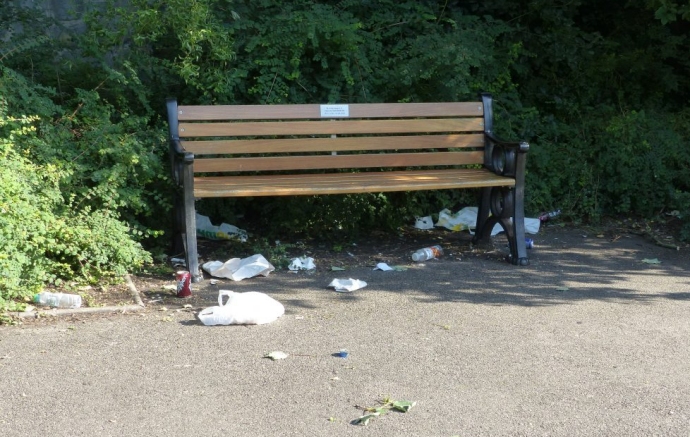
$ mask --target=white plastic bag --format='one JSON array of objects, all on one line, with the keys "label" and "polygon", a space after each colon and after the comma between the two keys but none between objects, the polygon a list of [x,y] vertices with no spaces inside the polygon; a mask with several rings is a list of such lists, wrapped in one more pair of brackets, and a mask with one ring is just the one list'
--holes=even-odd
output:
[{"label": "white plastic bag", "polygon": [[[451,213],[449,209],[443,209],[439,214],[439,219],[435,226],[440,226],[453,231],[460,231],[467,230],[473,235],[475,230],[478,212],[478,207],[466,207],[455,213]],[[526,233],[533,234],[538,233],[540,225],[540,220],[532,218],[525,218],[524,224]],[[490,235],[494,236],[504,231],[502,225],[496,223]]]},{"label": "white plastic bag", "polygon": [[260,275],[267,277],[275,268],[266,258],[259,254],[256,254],[243,259],[237,258],[233,258],[223,263],[219,261],[210,261],[203,264],[202,269],[209,273],[211,276],[227,278],[237,281],[248,278]]},{"label": "white plastic bag", "polygon": [[209,217],[197,213],[195,217],[197,235],[211,240],[230,240],[235,238],[242,242],[246,242],[248,238],[247,232],[233,225],[223,223],[219,226],[213,225]]},{"label": "white plastic bag", "polygon": [[415,228],[423,230],[433,229],[434,225],[433,220],[431,216],[427,216],[425,217],[416,217],[415,226]]},{"label": "white plastic bag", "polygon": [[[210,307],[203,310],[198,314],[199,320],[206,326],[218,325],[242,324],[240,325],[263,324],[273,322],[284,314],[284,306],[279,302],[266,294],[254,291],[241,293],[228,290],[219,290],[218,302],[218,306]],[[223,296],[227,296],[227,301],[223,305]]]}]

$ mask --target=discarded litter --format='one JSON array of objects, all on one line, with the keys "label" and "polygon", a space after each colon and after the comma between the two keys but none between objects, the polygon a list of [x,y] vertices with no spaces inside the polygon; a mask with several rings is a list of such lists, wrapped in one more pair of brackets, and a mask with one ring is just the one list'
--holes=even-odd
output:
[{"label": "discarded litter", "polygon": [[534,240],[530,238],[525,238],[525,242],[527,250],[528,249],[533,249],[534,247]]},{"label": "discarded litter", "polygon": [[340,349],[338,353],[336,354],[341,358],[347,358],[349,355],[349,351],[346,349]]},{"label": "discarded litter", "polygon": [[[218,297],[218,306],[208,307],[201,311],[198,316],[200,321],[206,326],[238,324],[241,325],[264,324],[273,322],[284,314],[284,307],[281,303],[269,296],[263,293],[253,291],[241,293],[235,292],[228,290],[220,290]],[[227,301],[223,305],[223,296],[227,296]]]},{"label": "discarded litter", "polygon": [[288,267],[288,269],[292,271],[307,270],[311,270],[316,268],[313,258],[304,256],[299,258],[294,258]]},{"label": "discarded litter", "polygon": [[80,307],[82,303],[82,299],[80,295],[63,293],[42,292],[34,295],[33,302],[39,304],[55,308],[66,309],[75,309]]},{"label": "discarded litter", "polygon": [[539,215],[538,218],[541,222],[545,222],[560,215],[561,214],[561,210],[560,209],[553,211],[549,212],[545,212]]},{"label": "discarded litter", "polygon": [[412,260],[416,262],[421,262],[435,258],[437,258],[443,255],[443,251],[442,247],[438,245],[433,246],[429,247],[418,250],[412,254]]},{"label": "discarded litter", "polygon": [[192,296],[191,289],[191,276],[190,272],[186,271],[176,271],[176,282],[177,280],[176,293],[177,297],[187,298]]},{"label": "discarded litter", "polygon": [[230,225],[226,223],[222,223],[219,227],[212,224],[209,217],[196,213],[196,230],[198,236],[213,240],[224,240],[237,239],[242,242],[246,242],[248,237],[247,232],[233,225]]},{"label": "discarded litter", "polygon": [[347,269],[340,267],[336,266],[332,266],[331,269],[333,271],[344,271]]},{"label": "discarded litter", "polygon": [[171,258],[170,261],[173,266],[181,266],[186,267],[186,262],[184,259],[180,258]]},{"label": "discarded litter", "polygon": [[367,283],[363,281],[356,279],[348,278],[350,279],[335,279],[330,283],[328,287],[334,287],[336,292],[350,292],[366,287]]},{"label": "discarded litter", "polygon": [[653,259],[643,259],[642,262],[649,264],[661,264],[661,261],[656,258],[651,258]]},{"label": "discarded litter", "polygon": [[378,263],[374,269],[372,270],[390,271],[395,270],[391,267],[386,263]]},{"label": "discarded litter", "polygon": [[415,228],[419,229],[424,230],[432,229],[434,227],[433,220],[431,216],[428,216],[424,217],[416,217],[415,226]]},{"label": "discarded litter", "polygon": [[264,358],[269,358],[272,360],[279,360],[287,358],[289,356],[287,353],[280,351],[274,351],[264,355]]},{"label": "discarded litter", "polygon": [[247,258],[242,259],[238,258],[231,259],[223,263],[219,261],[210,261],[203,264],[201,268],[212,276],[232,279],[234,281],[240,281],[244,279],[260,275],[267,276],[276,269],[267,259],[258,253]]},{"label": "discarded litter", "polygon": [[[459,231],[468,230],[472,235],[476,225],[478,211],[478,207],[466,207],[455,213],[447,209],[442,210],[439,214],[439,219],[435,226],[440,226],[453,231]],[[538,233],[541,221],[536,218],[524,218],[525,233],[534,234]],[[503,232],[503,227],[497,223],[491,231],[491,237]]]}]

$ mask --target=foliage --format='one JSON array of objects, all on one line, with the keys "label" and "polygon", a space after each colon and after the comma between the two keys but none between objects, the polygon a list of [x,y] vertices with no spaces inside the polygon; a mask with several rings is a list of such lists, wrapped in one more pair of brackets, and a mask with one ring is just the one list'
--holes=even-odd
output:
[{"label": "foliage", "polygon": [[150,256],[137,241],[142,233],[121,221],[120,211],[128,211],[132,216],[143,213],[150,207],[150,200],[143,194],[147,184],[154,179],[151,170],[157,164],[146,153],[133,147],[140,132],[148,136],[134,117],[114,122],[114,110],[99,100],[95,93],[78,90],[73,109],[67,110],[52,101],[56,90],[32,84],[12,69],[0,66],[0,212],[0,270],[4,272],[0,280],[0,309],[16,307],[21,300],[39,289],[46,283],[57,283],[66,279],[95,280],[109,275],[122,274],[150,260]]}]

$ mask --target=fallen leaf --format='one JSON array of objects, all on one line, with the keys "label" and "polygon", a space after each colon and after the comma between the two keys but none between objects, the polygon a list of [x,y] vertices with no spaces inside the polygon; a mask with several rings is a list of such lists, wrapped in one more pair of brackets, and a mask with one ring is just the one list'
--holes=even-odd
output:
[{"label": "fallen leaf", "polygon": [[281,351],[273,351],[264,355],[264,358],[269,358],[275,361],[276,360],[286,359],[289,355]]},{"label": "fallen leaf", "polygon": [[360,417],[354,420],[352,423],[356,425],[360,425],[367,426],[369,421],[373,418],[379,416],[380,414],[379,412],[375,412]]},{"label": "fallen leaf", "polygon": [[415,406],[416,402],[412,401],[394,401],[392,405],[393,409],[403,412],[406,412],[414,406]]}]

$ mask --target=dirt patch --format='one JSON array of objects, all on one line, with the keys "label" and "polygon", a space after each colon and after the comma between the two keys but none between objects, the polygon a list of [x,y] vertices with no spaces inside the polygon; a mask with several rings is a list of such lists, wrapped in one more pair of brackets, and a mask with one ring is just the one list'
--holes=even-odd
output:
[{"label": "dirt patch", "polygon": [[[314,257],[318,272],[330,271],[334,268],[374,267],[378,262],[384,262],[392,266],[402,266],[411,264],[410,254],[415,250],[437,244],[444,248],[443,258],[447,260],[468,261],[476,258],[502,260],[508,255],[507,241],[502,234],[478,246],[472,244],[469,232],[453,232],[440,228],[423,231],[410,226],[394,232],[371,232],[349,243],[327,243],[317,240],[301,240],[264,243],[262,247],[251,241],[246,243],[199,240],[200,261],[221,260],[261,253],[279,270],[284,270],[291,259],[302,256]],[[625,240],[633,236],[639,236],[643,242],[651,248],[665,248],[669,257],[686,257],[689,245],[678,240],[678,219],[670,218],[666,221],[648,222],[630,219],[610,221],[598,227],[569,226],[557,221],[545,225],[537,235],[530,235],[536,245],[527,255],[539,251],[539,244],[550,244],[557,240],[560,247],[566,248],[580,244],[584,236],[605,240],[613,244],[625,244]],[[170,264],[156,266],[147,272],[129,275],[148,312],[166,307],[183,307],[186,301],[175,297],[175,267]],[[118,283],[87,287],[69,286],[63,287],[62,292],[77,292],[82,295],[85,307],[123,307],[135,303],[131,288],[124,280]],[[104,314],[74,316],[75,321],[104,316]]]}]

